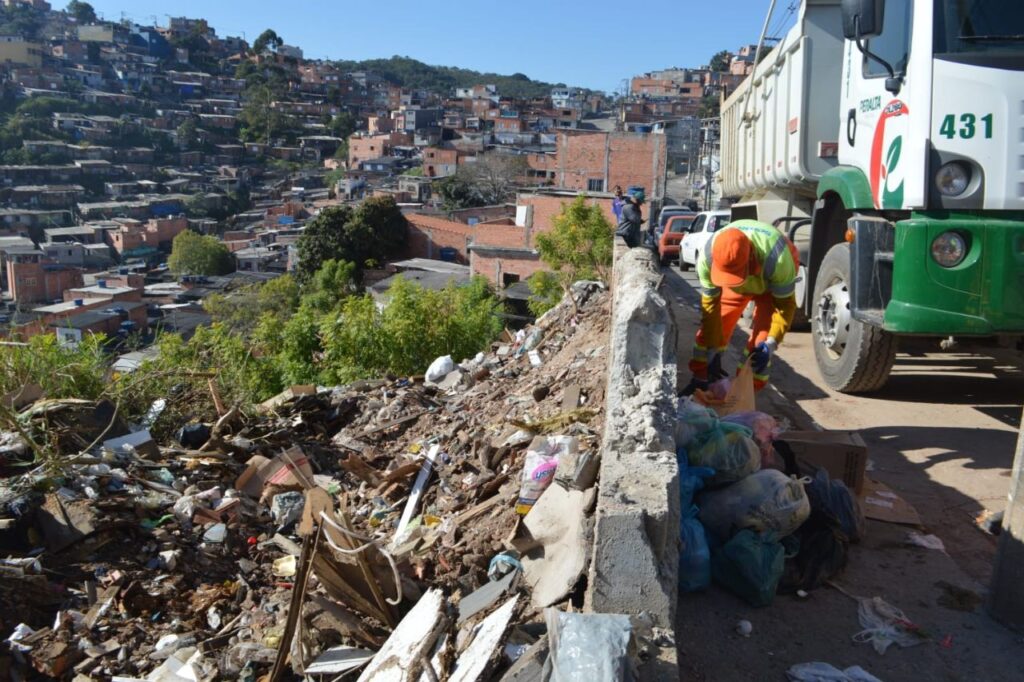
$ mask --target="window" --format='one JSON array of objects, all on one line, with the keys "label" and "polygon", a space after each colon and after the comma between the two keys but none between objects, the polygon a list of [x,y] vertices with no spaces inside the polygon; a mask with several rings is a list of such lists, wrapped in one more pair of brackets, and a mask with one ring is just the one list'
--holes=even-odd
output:
[{"label": "window", "polygon": [[597,192],[604,192],[604,179],[588,179],[588,191]]},{"label": "window", "polygon": [[509,286],[520,281],[520,275],[511,273],[502,273],[502,282],[503,288],[507,288]]},{"label": "window", "polygon": [[[871,52],[890,64],[897,74],[905,74],[909,57],[912,23],[912,0],[888,0],[885,8],[883,30],[881,35],[866,42],[866,46]],[[888,73],[884,66],[864,55],[863,73],[866,78],[877,77],[887,77]]]},{"label": "window", "polygon": [[702,215],[698,215],[694,220],[690,227],[690,233],[697,233],[702,231],[704,227],[706,216]]}]

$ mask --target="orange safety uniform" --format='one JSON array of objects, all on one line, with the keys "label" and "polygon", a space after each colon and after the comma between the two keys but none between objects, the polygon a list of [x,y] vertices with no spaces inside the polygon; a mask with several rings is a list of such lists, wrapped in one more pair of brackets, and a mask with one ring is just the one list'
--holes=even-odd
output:
[{"label": "orange safety uniform", "polygon": [[[709,355],[724,352],[737,322],[750,302],[754,302],[753,326],[744,357],[749,357],[756,347],[770,337],[780,343],[792,324],[796,309],[795,286],[799,263],[799,254],[791,241],[772,225],[752,220],[737,220],[716,233],[698,261],[697,272],[701,287],[701,326],[697,334],[689,367],[695,378],[707,381]],[[755,389],[759,390],[767,384],[770,371],[770,361],[768,367],[755,375]],[[715,263],[716,254],[721,262]]]}]

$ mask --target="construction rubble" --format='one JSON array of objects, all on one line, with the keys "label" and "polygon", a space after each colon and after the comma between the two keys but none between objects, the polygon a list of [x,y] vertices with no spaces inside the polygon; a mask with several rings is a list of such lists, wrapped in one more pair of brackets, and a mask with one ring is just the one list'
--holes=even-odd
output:
[{"label": "construction rubble", "polygon": [[[159,400],[141,423],[128,423],[111,403],[48,399],[26,388],[17,406],[17,427],[0,433],[0,628],[7,644],[0,656],[0,679],[200,681],[213,680],[361,679],[415,680],[564,679],[587,669],[599,679],[626,679],[644,652],[636,646],[644,618],[581,613],[591,546],[603,416],[611,294],[599,283],[579,282],[562,303],[522,331],[508,333],[487,352],[460,363],[440,357],[425,377],[390,378],[335,387],[295,386],[254,409],[225,406],[217,422],[162,425],[175,439],[154,439],[165,403]],[[58,454],[41,463],[32,445],[43,441]]]}]

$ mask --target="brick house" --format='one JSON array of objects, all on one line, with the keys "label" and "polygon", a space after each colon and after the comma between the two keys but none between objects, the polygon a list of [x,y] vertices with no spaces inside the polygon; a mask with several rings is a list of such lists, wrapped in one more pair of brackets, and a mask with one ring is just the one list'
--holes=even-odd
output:
[{"label": "brick house", "polygon": [[[562,191],[539,191],[531,193],[522,193],[517,196],[515,219],[501,219],[477,225],[472,242],[468,247],[472,274],[483,276],[498,288],[504,288],[516,282],[524,280],[536,272],[547,269],[536,250],[536,235],[553,230],[555,217],[560,214],[564,206],[574,201],[578,193]],[[612,225],[615,221],[611,208],[612,195],[603,193],[598,197],[588,191],[587,203],[599,205]]]},{"label": "brick house", "polygon": [[458,163],[458,151],[455,149],[448,149],[440,147],[428,147],[423,150],[423,168],[424,176],[431,178],[439,178],[454,175],[457,169]]},{"label": "brick house", "polygon": [[477,227],[438,216],[417,214],[406,214],[409,225],[406,247],[406,257],[414,258],[440,259],[441,249],[455,249],[455,262],[466,264],[470,262],[468,249]]},{"label": "brick house", "polygon": [[82,270],[76,268],[63,266],[46,258],[42,251],[32,250],[11,253],[6,256],[6,275],[11,298],[18,304],[45,303],[60,299],[66,289],[81,286],[83,282]]}]

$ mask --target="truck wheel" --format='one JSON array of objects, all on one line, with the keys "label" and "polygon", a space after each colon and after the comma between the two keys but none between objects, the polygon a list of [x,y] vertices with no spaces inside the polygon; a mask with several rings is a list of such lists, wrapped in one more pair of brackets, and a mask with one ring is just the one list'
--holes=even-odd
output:
[{"label": "truck wheel", "polygon": [[897,338],[879,328],[862,323],[852,316],[849,297],[850,265],[849,244],[841,243],[832,247],[823,259],[815,282],[811,323],[815,354],[819,370],[828,385],[835,390],[845,393],[862,393],[879,389],[886,383],[895,358]]}]

